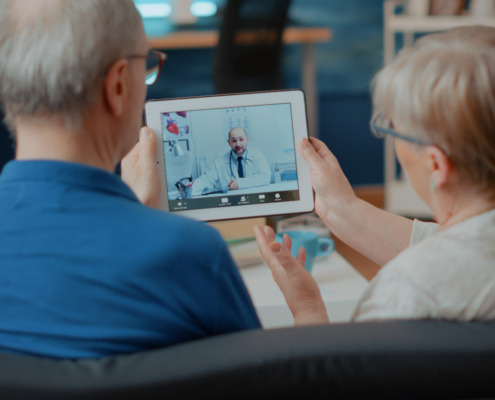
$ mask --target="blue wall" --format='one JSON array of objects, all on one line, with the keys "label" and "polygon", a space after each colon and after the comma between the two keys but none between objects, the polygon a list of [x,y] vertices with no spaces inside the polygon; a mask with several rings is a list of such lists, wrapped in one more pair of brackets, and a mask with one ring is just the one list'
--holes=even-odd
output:
[{"label": "blue wall", "polygon": [[[371,109],[369,90],[369,83],[373,75],[381,65],[383,53],[383,33],[382,0],[293,0],[289,17],[301,25],[327,26],[333,30],[332,42],[317,44],[317,67],[319,102],[319,126],[320,136],[329,146],[338,158],[352,185],[383,183],[383,143],[371,136],[368,126]],[[164,70],[157,84],[149,89],[147,98],[163,98],[204,95],[215,93],[212,78],[213,50],[177,50],[168,52],[169,57],[164,66]],[[302,58],[302,46],[292,45],[284,49],[284,83],[287,88],[301,88],[300,74]],[[0,169],[7,158],[12,157],[12,150],[5,134],[0,126]]]}]

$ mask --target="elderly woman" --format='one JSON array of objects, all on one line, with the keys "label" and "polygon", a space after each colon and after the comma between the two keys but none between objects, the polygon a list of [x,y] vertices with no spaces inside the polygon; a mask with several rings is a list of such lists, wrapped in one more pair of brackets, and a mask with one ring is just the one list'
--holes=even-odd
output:
[{"label": "elderly woman", "polygon": [[[357,198],[333,155],[320,140],[302,140],[300,147],[303,156],[310,166],[312,184],[316,194],[315,209],[328,228],[346,243],[383,266],[359,302],[352,318],[357,321],[399,318],[428,318],[470,320],[495,319],[495,28],[476,26],[456,29],[423,37],[412,47],[402,51],[393,62],[382,69],[375,77],[373,95],[374,116],[371,123],[372,131],[379,136],[389,135],[394,138],[396,154],[414,189],[432,211],[437,223],[414,221],[385,212]],[[304,249],[294,259],[290,254],[291,240],[285,235],[283,245],[275,242],[273,229],[255,228],[259,247],[294,316],[295,325],[329,321],[317,284],[304,268]]]}]

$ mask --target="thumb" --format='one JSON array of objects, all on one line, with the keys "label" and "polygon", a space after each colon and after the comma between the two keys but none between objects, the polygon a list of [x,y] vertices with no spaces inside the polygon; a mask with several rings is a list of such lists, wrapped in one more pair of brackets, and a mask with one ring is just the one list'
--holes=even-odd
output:
[{"label": "thumb", "polygon": [[155,141],[155,136],[153,132],[150,128],[145,126],[140,129],[140,133],[139,138],[140,142],[142,140],[146,142],[151,142]]},{"label": "thumb", "polygon": [[322,168],[325,163],[324,159],[321,156],[314,148],[310,142],[307,138],[303,138],[300,143],[301,154],[305,160],[308,164],[311,170],[318,169]]},{"label": "thumb", "polygon": [[139,147],[140,155],[147,157],[154,157],[156,150],[156,138],[153,132],[150,128],[146,127],[142,127],[140,130],[139,143]]}]

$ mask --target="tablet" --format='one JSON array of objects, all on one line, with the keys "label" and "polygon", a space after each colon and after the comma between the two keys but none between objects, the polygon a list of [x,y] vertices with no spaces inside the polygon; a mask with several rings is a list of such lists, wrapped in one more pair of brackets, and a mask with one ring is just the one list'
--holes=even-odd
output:
[{"label": "tablet", "polygon": [[162,184],[160,208],[181,215],[204,221],[210,221],[309,212],[314,209],[314,199],[309,174],[309,168],[299,152],[299,143],[303,137],[308,137],[307,120],[304,92],[298,90],[275,91],[157,100],[148,101],[145,107],[147,124],[158,137],[156,159]]}]

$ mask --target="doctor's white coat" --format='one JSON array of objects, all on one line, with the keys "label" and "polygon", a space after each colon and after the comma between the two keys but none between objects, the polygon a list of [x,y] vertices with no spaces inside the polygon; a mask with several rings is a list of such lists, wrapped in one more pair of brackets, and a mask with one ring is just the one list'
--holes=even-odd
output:
[{"label": "doctor's white coat", "polygon": [[242,162],[244,173],[244,177],[239,179],[238,170],[238,163],[237,156],[231,151],[229,151],[219,158],[216,158],[206,172],[195,180],[192,187],[192,196],[200,195],[207,191],[227,189],[229,182],[234,178],[238,184],[238,189],[242,189],[259,186],[268,185],[270,181],[271,174],[269,166],[263,154],[251,145],[245,152],[243,156]]}]

